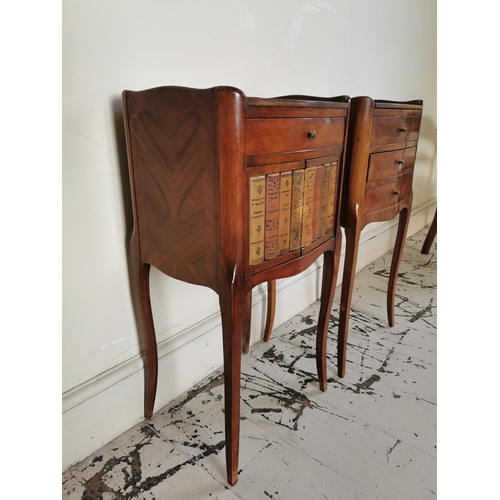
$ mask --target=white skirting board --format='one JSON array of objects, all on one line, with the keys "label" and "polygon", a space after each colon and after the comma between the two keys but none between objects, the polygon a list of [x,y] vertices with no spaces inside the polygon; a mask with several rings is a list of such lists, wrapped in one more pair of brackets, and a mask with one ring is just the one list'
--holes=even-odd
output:
[{"label": "white skirting board", "polygon": [[[83,459],[143,419],[144,375],[142,357],[137,356],[99,375],[93,379],[63,394],[62,436],[63,446],[63,470]],[[168,340],[158,345],[159,365],[158,387],[155,410],[164,406],[222,365],[222,339],[220,315],[215,314]],[[278,281],[276,312],[274,327],[278,326],[300,312],[319,298],[321,282],[322,260],[320,259],[300,275]],[[357,264],[357,272],[393,248],[397,229],[397,218],[390,222],[369,226],[362,232]],[[253,296],[251,344],[259,341],[264,327],[267,301],[267,288],[264,284],[254,288]],[[413,208],[407,237],[431,223],[436,207],[436,199]],[[340,285],[342,277],[345,246],[343,242],[338,281]],[[337,292],[334,301],[341,300]]]}]

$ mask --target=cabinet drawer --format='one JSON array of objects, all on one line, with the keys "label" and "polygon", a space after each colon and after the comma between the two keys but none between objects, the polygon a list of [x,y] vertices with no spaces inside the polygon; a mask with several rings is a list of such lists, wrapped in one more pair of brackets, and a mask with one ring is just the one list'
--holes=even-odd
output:
[{"label": "cabinet drawer", "polygon": [[398,176],[413,169],[416,152],[416,147],[393,151],[385,153],[378,153],[370,155],[367,179],[367,187],[371,187],[385,183],[397,180]]},{"label": "cabinet drawer", "polygon": [[375,117],[373,120],[373,125],[371,139],[371,146],[375,146],[387,144],[395,144],[418,140],[421,116],[398,116],[396,117]]},{"label": "cabinet drawer", "polygon": [[326,117],[322,118],[257,118],[248,120],[246,133],[247,143],[247,155],[287,152],[292,151],[310,150],[344,144],[345,117]]},{"label": "cabinet drawer", "polygon": [[393,182],[372,188],[366,189],[364,212],[365,214],[388,208],[409,197],[411,192],[412,182],[412,173],[395,182]]}]

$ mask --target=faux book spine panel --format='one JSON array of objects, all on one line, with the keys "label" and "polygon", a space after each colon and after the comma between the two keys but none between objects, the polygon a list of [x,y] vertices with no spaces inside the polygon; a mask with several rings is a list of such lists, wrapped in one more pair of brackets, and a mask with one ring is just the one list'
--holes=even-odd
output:
[{"label": "faux book spine panel", "polygon": [[334,214],[337,168],[337,161],[327,164],[294,170],[250,177],[250,265],[253,266],[307,246],[332,231]]}]

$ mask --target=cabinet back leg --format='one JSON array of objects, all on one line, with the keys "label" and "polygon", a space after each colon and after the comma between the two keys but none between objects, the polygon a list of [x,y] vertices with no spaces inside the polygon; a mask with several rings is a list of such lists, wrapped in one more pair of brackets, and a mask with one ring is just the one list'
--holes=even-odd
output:
[{"label": "cabinet back leg", "polygon": [[249,351],[250,338],[251,330],[251,320],[252,298],[252,289],[246,295],[245,300],[243,316],[243,321],[242,344],[242,352],[247,355]]},{"label": "cabinet back leg", "polygon": [[268,291],[267,298],[267,314],[263,340],[266,342],[271,338],[274,322],[275,315],[276,301],[276,280],[272,280],[267,282]]},{"label": "cabinet back leg", "polygon": [[430,227],[424,242],[421,252],[423,254],[428,255],[437,233],[437,207]]}]

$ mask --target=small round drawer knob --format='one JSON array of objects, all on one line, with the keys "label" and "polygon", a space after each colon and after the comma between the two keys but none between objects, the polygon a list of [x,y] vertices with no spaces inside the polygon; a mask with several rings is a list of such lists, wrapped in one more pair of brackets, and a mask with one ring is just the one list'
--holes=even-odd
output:
[{"label": "small round drawer knob", "polygon": [[395,195],[397,195],[401,192],[398,190],[394,190],[393,193]]},{"label": "small round drawer knob", "polygon": [[403,165],[405,161],[403,160],[405,159],[401,159],[397,161],[399,162],[398,163],[399,165]]},{"label": "small round drawer knob", "polygon": [[307,133],[307,137],[310,139],[314,139],[316,136],[316,131],[312,131]]},{"label": "small round drawer knob", "polygon": [[399,128],[399,132],[402,133],[406,133],[407,129],[406,125],[405,127],[403,127]]}]

